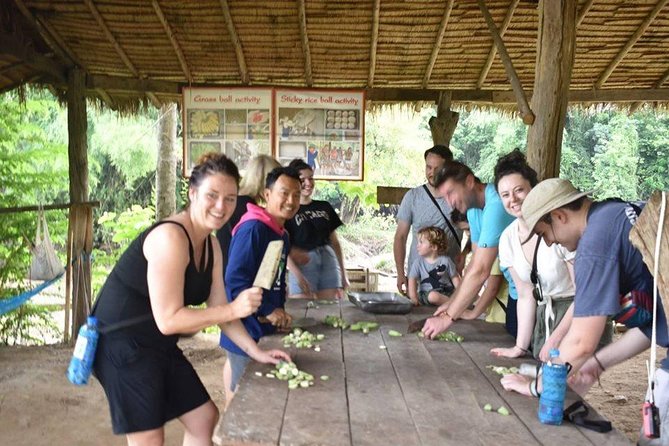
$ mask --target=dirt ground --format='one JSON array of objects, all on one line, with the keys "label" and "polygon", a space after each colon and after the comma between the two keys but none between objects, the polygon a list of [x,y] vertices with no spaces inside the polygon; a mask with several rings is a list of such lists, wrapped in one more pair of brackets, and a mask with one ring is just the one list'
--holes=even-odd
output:
[{"label": "dirt ground", "polygon": [[[50,445],[54,446],[85,445],[124,445],[124,438],[112,435],[106,400],[99,384],[93,379],[87,386],[75,387],[66,380],[65,373],[72,349],[60,346],[22,347],[9,347],[1,346],[0,354],[0,443],[8,445]],[[644,354],[606,373],[600,388],[596,387],[592,389],[587,400],[601,413],[632,440],[636,442],[640,420],[640,409],[644,392],[645,360],[648,356]],[[198,334],[194,337],[182,340],[179,344],[194,365],[216,404],[221,407],[223,400],[223,394],[221,374],[224,356],[217,344],[217,335]],[[171,445],[181,444],[183,430],[178,422],[173,421],[167,426],[166,444]],[[631,378],[636,380],[637,384],[631,383]]]}]

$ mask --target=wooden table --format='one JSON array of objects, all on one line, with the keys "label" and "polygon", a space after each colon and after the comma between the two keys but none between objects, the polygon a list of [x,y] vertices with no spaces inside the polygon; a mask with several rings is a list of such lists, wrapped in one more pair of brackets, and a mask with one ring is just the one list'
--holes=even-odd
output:
[{"label": "wooden table", "polygon": [[[218,427],[214,438],[224,444],[345,445],[582,445],[630,445],[630,441],[618,431],[602,434],[566,423],[561,426],[542,425],[536,417],[538,400],[503,390],[500,384],[500,376],[485,366],[493,364],[511,367],[530,360],[494,358],[488,354],[492,346],[513,346],[513,341],[500,324],[490,324],[480,321],[458,321],[452,329],[464,338],[462,344],[424,340],[413,334],[395,338],[388,335],[390,328],[406,334],[407,323],[430,314],[428,309],[418,308],[408,315],[375,315],[363,312],[348,302],[310,307],[302,300],[290,300],[287,310],[296,317],[308,316],[320,321],[327,315],[339,315],[350,323],[363,320],[380,322],[380,329],[365,335],[360,332],[330,328],[322,324],[307,329],[313,333],[323,333],[326,337],[320,344],[321,352],[305,349],[289,349],[298,368],[315,375],[315,386],[288,391],[287,381],[266,378],[264,374],[272,370],[271,366],[251,363],[242,379],[236,396]],[[260,342],[264,348],[281,347],[281,336],[270,336]],[[488,402],[495,409],[504,405],[512,413],[508,416],[482,410]],[[571,391],[566,404],[570,404],[576,397]],[[320,375],[329,375],[329,380],[321,382]],[[590,417],[599,417],[590,407]]]}]

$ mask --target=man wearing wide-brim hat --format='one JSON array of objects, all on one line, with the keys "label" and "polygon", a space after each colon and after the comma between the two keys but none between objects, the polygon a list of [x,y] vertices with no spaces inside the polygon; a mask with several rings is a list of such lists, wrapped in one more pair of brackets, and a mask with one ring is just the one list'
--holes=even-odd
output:
[{"label": "man wearing wide-brim hat", "polygon": [[[558,243],[571,251],[576,250],[575,265],[575,280],[574,317],[567,334],[559,346],[561,360],[572,365],[570,383],[577,392],[584,394],[605,370],[649,348],[652,328],[653,278],[643,262],[641,254],[629,241],[629,233],[640,210],[638,205],[617,200],[597,202],[587,197],[588,193],[577,190],[567,179],[553,178],[541,182],[529,192],[522,206],[522,214],[530,229],[530,234],[539,234],[548,245]],[[649,440],[642,435],[639,444],[669,444],[669,358],[662,358],[661,367],[655,374],[654,401],[659,408],[662,422],[662,439]],[[594,353],[609,316],[628,327],[627,332],[615,342]],[[657,343],[665,348],[669,345],[666,317],[658,297],[657,328]],[[527,383],[515,377],[502,380],[502,384],[509,390],[518,390],[521,385],[527,387]],[[629,376],[643,383],[647,378],[643,376]],[[540,381],[537,386],[530,390],[541,392],[542,387]]]}]

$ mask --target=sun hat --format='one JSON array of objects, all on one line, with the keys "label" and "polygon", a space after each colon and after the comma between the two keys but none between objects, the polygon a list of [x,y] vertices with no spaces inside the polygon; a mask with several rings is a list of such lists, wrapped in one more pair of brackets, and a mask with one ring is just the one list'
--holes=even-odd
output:
[{"label": "sun hat", "polygon": [[543,216],[554,210],[592,193],[592,191],[582,192],[575,188],[569,180],[558,178],[550,178],[539,183],[528,193],[522,205],[521,212],[523,217],[526,222],[530,232],[528,236],[522,243],[526,243],[529,239],[533,237],[535,226]]}]

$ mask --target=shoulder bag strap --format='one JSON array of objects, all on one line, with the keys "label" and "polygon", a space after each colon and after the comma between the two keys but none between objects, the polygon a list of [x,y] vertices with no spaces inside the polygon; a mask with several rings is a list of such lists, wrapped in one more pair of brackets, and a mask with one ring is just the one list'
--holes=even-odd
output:
[{"label": "shoulder bag strap", "polygon": [[444,213],[434,197],[430,192],[427,185],[423,185],[423,188],[434,204],[437,209],[444,219],[447,225],[458,244],[459,248],[461,244],[461,241],[456,232],[450,221]]},{"label": "shoulder bag strap", "polygon": [[530,276],[531,281],[537,291],[538,289],[539,296],[535,296],[535,300],[539,301],[543,299],[543,293],[540,281],[539,280],[537,266],[538,250],[542,239],[538,234],[537,237],[537,242],[534,251]]}]

